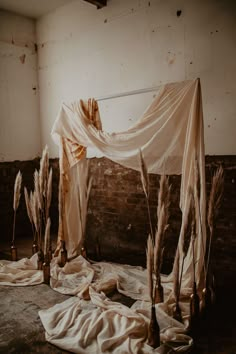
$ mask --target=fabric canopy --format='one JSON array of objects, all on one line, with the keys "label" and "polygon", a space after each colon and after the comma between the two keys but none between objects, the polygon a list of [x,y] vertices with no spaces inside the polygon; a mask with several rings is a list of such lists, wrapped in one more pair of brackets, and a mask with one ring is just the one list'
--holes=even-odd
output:
[{"label": "fabric canopy", "polygon": [[[182,174],[181,185],[180,205],[183,220],[179,240],[178,250],[182,256],[183,227],[188,207],[188,189],[195,184],[196,165],[198,166],[201,186],[197,212],[197,235],[195,243],[196,277],[198,288],[204,258],[205,238],[205,162],[200,80],[194,80],[179,83],[169,84],[162,87],[157,97],[136,124],[126,132],[109,134],[102,131],[97,102],[93,100],[75,102],[68,105],[63,104],[53,128],[52,135],[60,147],[60,206],[59,239],[65,240],[69,256],[77,255],[80,251],[83,241],[86,219],[85,215],[81,213],[81,204],[85,209],[88,198],[84,185],[88,173],[86,155],[86,149],[94,147],[104,156],[129,168],[140,170],[139,152],[141,148],[148,172],[160,174]],[[49,309],[40,311],[39,314],[46,331],[46,339],[53,344],[75,353],[108,353],[147,354],[151,353],[166,354],[173,352],[187,352],[192,345],[192,340],[186,333],[189,315],[189,297],[192,291],[193,280],[191,248],[184,262],[185,266],[181,288],[180,301],[183,323],[175,320],[172,316],[175,301],[173,295],[173,282],[172,275],[161,278],[166,302],[155,305],[156,316],[160,327],[161,347],[154,349],[147,344],[147,331],[150,318],[150,302],[147,283],[147,270],[137,267],[104,263],[90,263],[81,256],[75,257],[62,268],[58,264],[58,260],[55,256],[51,263],[51,285],[53,289],[62,293],[76,296]],[[0,285],[29,285],[38,284],[43,281],[42,271],[37,271],[36,255],[29,260],[25,259],[18,262],[0,261]],[[103,294],[115,289],[125,295],[137,300],[130,309],[125,306],[110,300]]]},{"label": "fabric canopy", "polygon": [[[93,100],[74,102],[70,104],[63,104],[52,130],[52,136],[54,140],[60,147],[61,172],[65,186],[65,212],[63,216],[63,237],[66,242],[70,257],[78,254],[82,245],[82,231],[79,209],[81,202],[81,185],[80,180],[82,174],[80,166],[86,155],[86,148],[95,147],[104,156],[129,168],[140,170],[139,148],[141,150],[149,173],[164,174],[170,175],[175,174],[182,174],[181,184],[180,207],[182,211],[183,220],[185,220],[188,204],[188,189],[194,185],[194,171],[197,160],[201,186],[205,186],[205,163],[204,140],[200,79],[195,80],[166,84],[160,90],[156,98],[136,124],[125,132],[115,133],[108,133],[101,130],[101,124],[97,102]],[[199,206],[198,210],[201,210],[201,220],[198,214],[197,232],[198,236],[195,243],[197,280],[198,282],[203,262],[203,252],[205,245],[205,225],[200,226],[200,221],[205,221],[205,187],[200,190]],[[192,285],[191,256],[187,255],[185,262],[183,281],[183,287]],[[181,255],[183,236],[183,222],[179,240],[179,250]]]}]

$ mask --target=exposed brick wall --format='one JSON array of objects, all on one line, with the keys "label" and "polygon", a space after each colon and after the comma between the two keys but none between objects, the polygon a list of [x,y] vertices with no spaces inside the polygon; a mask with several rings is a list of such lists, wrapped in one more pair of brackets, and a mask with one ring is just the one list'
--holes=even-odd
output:
[{"label": "exposed brick wall", "polygon": [[[125,168],[106,159],[92,159],[90,166],[93,177],[93,186],[91,192],[88,211],[87,228],[87,244],[88,252],[91,258],[117,261],[145,266],[145,253],[146,241],[149,230],[147,208],[138,172]],[[217,221],[216,230],[213,241],[212,262],[217,274],[220,274],[220,281],[229,281],[234,279],[236,268],[235,256],[236,250],[236,156],[206,156],[207,195],[209,195],[211,177],[218,166],[222,163],[225,173],[225,184],[223,201]],[[30,190],[33,186],[33,175],[34,169],[39,167],[39,160],[32,161],[20,161],[0,163],[0,221],[1,237],[11,240],[13,214],[12,207],[14,179],[19,169],[23,172],[23,184]],[[170,217],[170,226],[166,234],[165,243],[165,258],[163,270],[168,273],[171,269],[181,223],[181,213],[178,206],[179,200],[180,176],[170,176],[170,182],[172,186],[172,191]],[[57,201],[58,189],[58,159],[49,161],[53,168],[53,198],[51,210],[53,232],[57,233],[58,219]],[[22,197],[17,217],[16,237],[31,235],[30,225],[26,214],[24,199]],[[156,224],[156,214],[157,194],[159,183],[159,176],[150,175],[151,196],[150,200],[153,228]]]}]

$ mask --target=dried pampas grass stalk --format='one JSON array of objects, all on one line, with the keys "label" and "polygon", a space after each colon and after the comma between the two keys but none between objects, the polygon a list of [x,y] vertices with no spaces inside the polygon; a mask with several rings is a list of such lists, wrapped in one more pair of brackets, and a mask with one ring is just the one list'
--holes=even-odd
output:
[{"label": "dried pampas grass stalk", "polygon": [[25,205],[26,203],[27,214],[31,224],[33,223],[33,219],[31,207],[30,200],[30,198],[26,187],[24,187]]},{"label": "dried pampas grass stalk", "polygon": [[16,177],[14,187],[14,193],[13,208],[15,212],[18,208],[21,195],[21,189],[22,179],[22,175],[20,171],[19,171]]},{"label": "dried pampas grass stalk", "polygon": [[45,197],[46,199],[47,191],[48,176],[49,164],[49,156],[48,149],[47,145],[46,145],[43,151],[42,156],[40,162],[39,178],[39,182],[41,198]]},{"label": "dried pampas grass stalk", "polygon": [[39,209],[42,210],[42,202],[41,198],[40,189],[39,174],[37,170],[35,170],[34,175],[34,185],[35,197],[37,198]]},{"label": "dried pampas grass stalk", "polygon": [[160,186],[158,194],[157,218],[158,222],[157,229],[155,235],[154,258],[154,270],[156,277],[157,284],[160,280],[160,275],[162,263],[163,253],[163,242],[165,233],[169,225],[168,224],[169,217],[170,195],[171,187],[169,184],[169,179],[163,174],[160,179]]},{"label": "dried pampas grass stalk", "polygon": [[[196,208],[198,211],[200,226],[200,232],[201,242],[202,254],[205,255],[205,248],[203,240],[203,234],[202,219],[202,215],[200,205],[200,198],[201,190],[200,177],[198,161],[197,156],[195,157],[194,170],[194,193]],[[206,269],[205,260],[203,263],[203,268],[205,278],[206,276]]]},{"label": "dried pampas grass stalk", "polygon": [[206,277],[208,272],[209,268],[210,257],[212,241],[213,234],[215,225],[215,221],[218,214],[223,194],[224,182],[224,172],[222,166],[220,166],[217,170],[213,176],[212,180],[212,184],[209,199],[207,221],[210,232],[208,251],[207,257],[206,272]]},{"label": "dried pampas grass stalk", "polygon": [[163,204],[165,208],[165,216],[168,221],[169,215],[170,197],[171,187],[169,184],[169,179],[164,173],[160,178],[160,186],[158,196],[157,216],[159,219],[159,215],[161,215],[161,210]]},{"label": "dried pampas grass stalk", "polygon": [[45,231],[44,242],[44,256],[46,256],[48,252],[50,244],[50,233],[51,221],[49,217],[47,220]]},{"label": "dried pampas grass stalk", "polygon": [[38,200],[37,193],[34,191],[31,195],[31,196],[32,214],[35,228],[37,237],[37,242],[38,240],[39,245],[41,245],[40,222],[40,212]]},{"label": "dried pampas grass stalk", "polygon": [[179,261],[180,257],[179,250],[177,247],[173,269],[173,293],[176,304],[177,303],[179,302],[180,290],[180,286],[179,269]]},{"label": "dried pampas grass stalk", "polygon": [[33,213],[31,199],[30,195],[29,195],[26,187],[24,187],[25,205],[26,203],[27,214],[31,224],[33,237],[33,238],[35,242],[35,235],[34,226]]},{"label": "dried pampas grass stalk", "polygon": [[19,170],[15,180],[14,189],[13,207],[14,211],[13,229],[12,242],[13,245],[15,241],[15,230],[16,216],[17,208],[18,210],[21,194],[21,189],[22,179],[22,175],[20,171]]},{"label": "dried pampas grass stalk", "polygon": [[147,242],[146,257],[147,264],[148,282],[149,297],[150,297],[152,304],[154,304],[154,296],[153,292],[154,288],[153,275],[153,265],[154,267],[153,260],[153,241],[151,235],[149,234]]},{"label": "dried pampas grass stalk", "polygon": [[51,203],[52,195],[52,169],[51,167],[49,174],[48,180],[47,182],[47,186],[46,203],[46,213],[45,211],[46,216],[46,220],[48,220],[49,216],[49,212]]},{"label": "dried pampas grass stalk", "polygon": [[154,243],[154,235],[152,226],[150,210],[149,201],[149,181],[147,168],[142,154],[142,150],[141,149],[139,150],[140,164],[141,179],[143,190],[145,195],[146,203],[147,203],[148,215],[150,230],[151,235],[153,243]]},{"label": "dried pampas grass stalk", "polygon": [[183,256],[180,274],[179,283],[179,293],[181,290],[181,286],[183,274],[184,262],[188,252],[190,244],[191,241],[192,243],[193,255],[192,257],[193,261],[193,271],[194,283],[195,281],[195,266],[194,249],[194,245],[196,234],[196,224],[195,205],[195,201],[193,189],[189,186],[188,193],[188,209],[185,215],[184,223],[183,228],[184,228],[183,233],[183,239],[182,250]]},{"label": "dried pampas grass stalk", "polygon": [[140,162],[141,180],[142,184],[145,195],[148,200],[149,194],[149,181],[147,169],[146,165],[144,161],[141,149],[139,151],[140,158]]}]

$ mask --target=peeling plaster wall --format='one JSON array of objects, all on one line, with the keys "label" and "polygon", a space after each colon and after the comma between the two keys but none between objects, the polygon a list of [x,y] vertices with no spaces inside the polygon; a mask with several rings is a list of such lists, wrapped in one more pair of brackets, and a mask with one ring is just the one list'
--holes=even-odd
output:
[{"label": "peeling plaster wall", "polygon": [[26,160],[31,159],[37,156],[41,150],[41,145],[39,115],[39,98],[38,87],[37,64],[37,53],[35,44],[36,40],[35,31],[35,23],[33,20],[4,11],[0,11],[0,105],[1,109],[0,116],[0,161]]},{"label": "peeling plaster wall", "polygon": [[[236,94],[236,4],[234,0],[150,0],[130,0],[124,1],[110,0],[107,7],[98,10],[93,6],[81,1],[71,3],[41,18],[37,23],[37,31],[39,50],[39,71],[41,120],[43,144],[50,142],[52,156],[57,156],[57,148],[51,140],[50,131],[62,101],[70,101],[80,98],[95,97],[158,85],[163,83],[200,77],[202,84],[205,124],[205,136],[206,154],[231,155],[236,154],[235,134],[236,130],[236,108],[235,104]],[[106,101],[100,103],[104,130],[113,131],[125,130],[136,121],[153,98],[153,93]]]}]

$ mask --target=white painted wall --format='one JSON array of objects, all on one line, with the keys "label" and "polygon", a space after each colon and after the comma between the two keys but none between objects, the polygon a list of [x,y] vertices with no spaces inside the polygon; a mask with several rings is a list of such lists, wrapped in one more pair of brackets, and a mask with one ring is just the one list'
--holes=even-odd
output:
[{"label": "white painted wall", "polygon": [[[50,131],[62,101],[70,101],[80,98],[95,97],[153,86],[168,82],[200,77],[202,85],[205,123],[205,136],[206,154],[236,154],[235,134],[236,130],[236,20],[236,5],[234,0],[116,0],[109,0],[106,8],[98,10],[93,6],[81,1],[75,1],[39,19],[37,23],[37,36],[39,50],[40,113],[43,145],[49,143],[52,156],[57,156],[57,148],[51,140]],[[119,131],[127,129],[142,113],[154,94],[145,94],[117,100],[104,101],[101,105],[103,128],[109,131]],[[176,10],[182,10],[181,16],[177,17]]]},{"label": "white painted wall", "polygon": [[39,114],[38,84],[37,73],[37,56],[35,50],[35,45],[36,40],[35,31],[35,24],[33,20],[4,11],[0,11],[0,161],[25,160],[34,158],[40,153],[41,149]]}]

